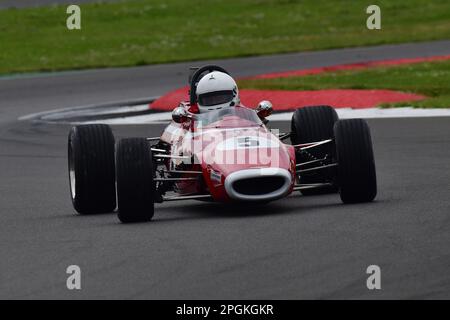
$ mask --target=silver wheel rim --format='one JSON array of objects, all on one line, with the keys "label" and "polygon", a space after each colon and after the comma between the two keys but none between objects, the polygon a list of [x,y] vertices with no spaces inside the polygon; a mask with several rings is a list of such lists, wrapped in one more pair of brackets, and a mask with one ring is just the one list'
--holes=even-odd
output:
[{"label": "silver wheel rim", "polygon": [[75,199],[76,195],[76,183],[75,168],[74,164],[73,153],[72,148],[70,148],[69,157],[69,174],[70,186],[71,196],[73,200]]}]

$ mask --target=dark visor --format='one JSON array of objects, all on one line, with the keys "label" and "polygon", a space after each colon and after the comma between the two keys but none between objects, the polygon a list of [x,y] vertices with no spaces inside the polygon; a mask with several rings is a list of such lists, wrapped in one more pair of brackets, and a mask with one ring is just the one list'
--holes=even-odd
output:
[{"label": "dark visor", "polygon": [[211,106],[215,105],[222,104],[229,102],[233,99],[234,96],[233,91],[229,90],[224,90],[226,91],[218,91],[202,94],[199,95],[199,104],[205,106]]}]

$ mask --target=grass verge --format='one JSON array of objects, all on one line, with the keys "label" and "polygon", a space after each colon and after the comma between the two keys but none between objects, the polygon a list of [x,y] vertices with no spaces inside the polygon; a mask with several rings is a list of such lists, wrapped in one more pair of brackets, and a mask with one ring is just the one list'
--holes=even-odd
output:
[{"label": "grass verge", "polygon": [[322,74],[294,77],[267,79],[249,79],[239,81],[239,88],[291,90],[310,90],[333,89],[388,89],[425,95],[430,98],[424,100],[380,105],[385,107],[411,106],[425,108],[446,108],[450,107],[450,60],[445,61],[421,63],[408,65],[371,68],[363,70],[327,72]]},{"label": "grass verge", "polygon": [[369,31],[366,27],[367,14],[365,10],[369,3],[364,0],[341,1],[323,0],[207,0],[131,0],[114,3],[81,4],[81,30],[69,31],[66,27],[66,6],[57,6],[21,9],[0,10],[0,75],[8,73],[141,65],[167,62],[255,55],[346,47],[443,39],[450,39],[450,1],[441,0],[377,1],[382,13],[382,29]]}]

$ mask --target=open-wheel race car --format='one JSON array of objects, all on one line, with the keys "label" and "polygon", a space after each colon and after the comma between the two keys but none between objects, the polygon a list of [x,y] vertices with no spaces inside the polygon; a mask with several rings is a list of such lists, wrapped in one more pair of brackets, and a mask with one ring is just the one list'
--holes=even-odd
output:
[{"label": "open-wheel race car", "polygon": [[229,74],[219,66],[206,66],[196,70],[190,78],[190,101],[182,102],[172,111],[172,120],[159,137],[121,139],[116,145],[112,131],[108,125],[100,124],[79,125],[72,127],[69,134],[68,149],[69,174],[71,197],[75,210],[81,214],[90,214],[112,212],[117,208],[118,216],[121,222],[138,222],[151,220],[154,214],[154,204],[169,201],[194,199],[221,202],[254,202],[265,203],[286,197],[297,190],[305,195],[339,193],[343,203],[369,202],[375,198],[377,190],[375,166],[370,132],[367,122],[361,119],[339,120],[335,110],[328,106],[314,106],[299,108],[293,113],[290,132],[282,133],[268,128],[268,118],[272,112],[271,102],[263,101],[253,110],[237,103],[198,113],[199,98],[205,104],[226,101],[226,91],[221,92],[222,96],[199,95],[197,91],[200,80],[216,71]]}]

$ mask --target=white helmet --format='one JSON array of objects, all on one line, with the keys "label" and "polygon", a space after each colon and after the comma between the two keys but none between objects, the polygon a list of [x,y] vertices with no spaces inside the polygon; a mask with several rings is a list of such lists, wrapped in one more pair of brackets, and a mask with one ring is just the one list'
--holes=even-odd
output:
[{"label": "white helmet", "polygon": [[219,71],[214,71],[203,76],[196,86],[196,91],[198,106],[200,113],[224,108],[236,105],[240,103],[237,85],[233,78],[227,74]]}]

